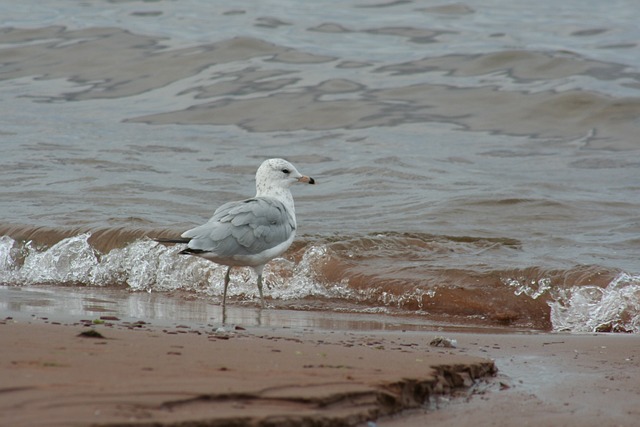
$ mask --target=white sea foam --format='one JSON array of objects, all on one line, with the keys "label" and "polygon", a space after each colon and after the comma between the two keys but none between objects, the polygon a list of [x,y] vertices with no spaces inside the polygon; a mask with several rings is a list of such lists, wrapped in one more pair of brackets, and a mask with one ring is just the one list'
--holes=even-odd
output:
[{"label": "white sea foam", "polygon": [[577,286],[567,289],[554,291],[554,299],[549,302],[551,310],[551,322],[555,331],[589,332],[600,331],[631,332],[640,333],[640,275],[621,273],[616,277],[604,288],[593,286]]},{"label": "white sea foam", "polygon": [[6,280],[8,276],[12,276],[16,266],[15,258],[17,250],[15,246],[16,242],[8,236],[2,236],[0,239],[0,272],[3,272],[2,277],[5,278],[0,280]]},{"label": "white sea foam", "polygon": [[[100,253],[89,243],[90,233],[64,239],[49,248],[37,248],[31,242],[19,243],[6,236],[0,238],[0,281],[9,285],[33,286],[47,284],[101,286],[123,286],[135,291],[162,292],[179,290],[199,293],[209,296],[221,296],[223,291],[223,279],[227,267],[196,257],[180,255],[181,246],[165,246],[146,238],[137,240],[122,248],[116,248],[105,254]],[[267,295],[275,299],[288,300],[313,296],[332,298],[348,298],[353,295],[344,282],[324,284],[316,273],[322,266],[327,250],[326,246],[312,246],[305,251],[301,261],[296,263],[283,258],[276,259],[265,268],[266,281],[270,286]],[[256,276],[248,269],[236,268],[232,270],[229,295],[242,299],[257,298]]]},{"label": "white sea foam", "polygon": [[502,280],[504,284],[514,288],[514,294],[518,296],[524,294],[533,299],[537,299],[551,289],[551,279],[547,278],[543,278],[538,280],[532,280],[528,281],[524,278],[510,278]]}]

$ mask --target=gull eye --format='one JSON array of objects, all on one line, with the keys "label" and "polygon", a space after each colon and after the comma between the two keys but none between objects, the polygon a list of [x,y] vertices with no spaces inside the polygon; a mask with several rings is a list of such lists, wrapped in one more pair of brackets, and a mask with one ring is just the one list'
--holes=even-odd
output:
[{"label": "gull eye", "polygon": [[287,175],[290,174],[290,170],[285,168],[286,169],[282,169],[282,172]]}]

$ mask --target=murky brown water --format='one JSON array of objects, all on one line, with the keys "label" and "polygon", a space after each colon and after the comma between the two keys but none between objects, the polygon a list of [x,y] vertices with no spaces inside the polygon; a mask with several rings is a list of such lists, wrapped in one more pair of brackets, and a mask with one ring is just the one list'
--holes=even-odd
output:
[{"label": "murky brown water", "polygon": [[[221,268],[176,256],[174,250],[156,246],[143,236],[176,234],[203,221],[223,202],[253,195],[254,170],[265,157],[286,157],[322,185],[294,189],[299,227],[299,239],[286,258],[269,266],[272,304],[280,308],[385,312],[453,322],[580,330],[583,326],[640,331],[640,220],[640,131],[639,9],[629,0],[606,5],[589,1],[517,3],[496,0],[482,3],[338,2],[321,6],[281,0],[230,5],[219,2],[122,2],[0,2],[0,138],[3,148],[0,201],[0,281],[10,285],[66,284],[128,287],[135,290],[183,290],[215,299],[220,295]],[[237,301],[252,300],[256,291],[249,273],[237,271],[232,297]]]}]

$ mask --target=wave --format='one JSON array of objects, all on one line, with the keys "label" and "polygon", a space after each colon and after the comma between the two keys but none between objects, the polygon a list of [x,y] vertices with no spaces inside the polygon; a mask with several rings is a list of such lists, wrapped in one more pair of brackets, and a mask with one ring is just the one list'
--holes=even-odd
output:
[{"label": "wave", "polygon": [[625,273],[619,273],[606,287],[590,286],[575,286],[568,289],[561,289],[556,292],[553,300],[549,302],[551,310],[551,319],[554,329],[560,331],[585,332],[640,332],[640,275],[632,275]]},{"label": "wave", "polygon": [[[551,269],[539,267],[505,268],[482,264],[456,264],[456,254],[465,250],[476,255],[485,251],[516,250],[519,242],[507,239],[435,236],[412,233],[378,233],[365,236],[303,236],[284,258],[275,259],[266,266],[265,277],[269,288],[265,293],[272,306],[278,308],[375,313],[422,316],[444,324],[496,326],[542,330],[583,332],[587,331],[640,332],[640,276],[594,266],[578,266],[566,269]],[[9,286],[75,286],[118,287],[140,292],[178,292],[218,302],[221,298],[223,278],[227,268],[196,257],[180,255],[181,246],[164,246],[145,236],[143,230],[113,230],[96,233],[86,232],[62,238],[53,244],[43,244],[35,240],[15,240],[7,235],[0,237],[0,283]],[[250,269],[237,268],[232,270],[229,298],[237,303],[250,304],[257,300],[256,277]],[[41,231],[47,240],[51,239],[51,230]],[[54,234],[60,236],[66,233],[58,229]]]}]

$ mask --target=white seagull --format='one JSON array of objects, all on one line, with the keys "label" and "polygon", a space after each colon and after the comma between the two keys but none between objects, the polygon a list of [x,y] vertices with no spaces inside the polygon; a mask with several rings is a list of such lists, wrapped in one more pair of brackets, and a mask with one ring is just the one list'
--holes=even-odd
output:
[{"label": "white seagull", "polygon": [[186,243],[188,247],[179,253],[199,256],[228,267],[225,277],[222,307],[225,308],[227,291],[230,278],[230,272],[233,267],[242,266],[251,267],[257,274],[257,285],[261,301],[261,306],[264,307],[262,280],[263,269],[269,261],[283,254],[293,242],[297,228],[294,203],[289,187],[295,183],[315,184],[315,179],[300,174],[292,164],[283,159],[276,158],[264,161],[258,169],[256,175],[256,193],[255,197],[240,201],[229,202],[219,207],[207,223],[184,232],[181,239],[156,239],[160,242],[175,243]]}]

